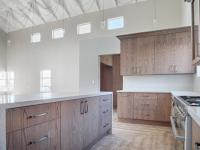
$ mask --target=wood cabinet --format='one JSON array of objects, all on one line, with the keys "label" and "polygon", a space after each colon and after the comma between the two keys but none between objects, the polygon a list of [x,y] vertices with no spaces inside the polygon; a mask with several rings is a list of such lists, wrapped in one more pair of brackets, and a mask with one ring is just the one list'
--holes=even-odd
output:
[{"label": "wood cabinet", "polygon": [[143,120],[151,121],[166,122],[170,122],[169,117],[170,119],[171,107],[171,95],[167,93],[141,93],[127,92],[129,93],[123,92],[119,92],[118,95],[118,118],[121,119]]},{"label": "wood cabinet", "polygon": [[198,150],[200,147],[200,127],[193,119],[192,124],[192,150]]},{"label": "wood cabinet", "polygon": [[83,126],[84,128],[83,120],[83,116],[84,100],[76,100],[74,101],[67,101],[61,102],[61,149],[64,150],[71,150],[75,149],[77,150],[81,150],[83,146]]},{"label": "wood cabinet", "polygon": [[156,94],[139,93],[135,93],[134,96],[134,119],[149,120],[155,120],[156,116],[157,103],[157,99]]},{"label": "wood cabinet", "polygon": [[100,112],[99,97],[94,97],[90,98],[87,98],[85,102],[85,109],[86,107],[84,118],[84,134],[83,132],[84,138],[84,149],[88,149],[91,145],[92,144],[98,139],[99,135],[99,122]]},{"label": "wood cabinet", "polygon": [[118,37],[121,41],[121,75],[127,76],[132,75],[158,74],[177,74],[194,73],[194,68],[192,62],[192,56],[191,35],[191,31],[189,27],[184,28],[170,29],[150,32],[119,36]]},{"label": "wood cabinet", "polygon": [[55,120],[50,122],[45,123],[35,126],[27,128],[23,130],[16,131],[12,133],[7,134],[7,149],[10,150],[53,150],[60,150],[60,135],[59,137],[60,129],[60,122],[59,120]]},{"label": "wood cabinet", "polygon": [[82,99],[78,99],[46,104],[25,107],[10,109],[7,110],[6,115],[6,128],[7,134],[6,138],[7,146],[7,150],[78,150],[89,149],[95,142],[106,134],[111,132],[112,128],[112,95],[94,96]]},{"label": "wood cabinet", "polygon": [[157,112],[159,113],[156,113],[156,120],[159,121],[166,122],[170,122],[171,110],[171,94],[167,93],[163,93],[165,94],[157,94]]},{"label": "wood cabinet", "polygon": [[[93,144],[106,133],[105,129],[110,130],[111,130],[112,118],[112,113],[107,113],[112,111],[112,98],[109,94],[108,96],[101,96],[88,98],[77,100],[69,101],[65,101],[61,103],[61,149],[64,150],[76,150],[89,149],[91,146]],[[106,118],[110,118],[111,119],[107,122],[106,124],[105,120]],[[102,106],[104,106],[105,110],[102,109]],[[108,115],[102,115],[102,113]]]},{"label": "wood cabinet", "polygon": [[137,74],[153,74],[154,72],[154,43],[155,39],[154,36],[151,36],[147,37],[141,37],[137,38],[137,53],[136,58],[137,56],[137,62],[136,66],[137,66],[136,68]]},{"label": "wood cabinet", "polygon": [[118,98],[117,96],[118,102],[117,106],[118,105],[119,106],[117,110],[118,118],[133,119],[134,117],[134,98],[133,100],[134,94],[132,93],[118,93]]}]

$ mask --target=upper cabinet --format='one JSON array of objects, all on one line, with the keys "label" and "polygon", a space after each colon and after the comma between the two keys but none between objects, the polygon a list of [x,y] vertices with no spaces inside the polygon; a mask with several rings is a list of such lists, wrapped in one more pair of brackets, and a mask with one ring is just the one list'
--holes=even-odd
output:
[{"label": "upper cabinet", "polygon": [[193,59],[193,64],[199,64],[200,62],[200,37],[199,39],[200,35],[200,32],[199,27],[200,29],[199,23],[200,13],[199,8],[200,10],[200,5],[199,0],[193,0],[191,3],[191,8],[192,20],[191,18],[192,23],[191,34],[192,32],[191,36],[192,35],[191,37],[192,41]]},{"label": "upper cabinet", "polygon": [[194,67],[192,63],[192,59],[191,36],[191,29],[188,27],[183,27],[185,28],[170,29],[158,31],[144,33],[140,33],[129,35],[117,36],[121,41],[121,75],[127,76],[136,75],[160,74],[183,74],[194,73]]}]

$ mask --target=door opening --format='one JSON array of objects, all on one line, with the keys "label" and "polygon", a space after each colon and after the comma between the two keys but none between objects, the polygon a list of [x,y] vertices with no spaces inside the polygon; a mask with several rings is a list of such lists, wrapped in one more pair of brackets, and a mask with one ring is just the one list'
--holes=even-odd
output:
[{"label": "door opening", "polygon": [[112,91],[113,93],[113,108],[116,109],[117,107],[117,92],[118,90],[122,90],[123,81],[123,77],[120,74],[120,54],[114,54],[112,55],[101,55],[100,58],[100,90],[103,91]]}]

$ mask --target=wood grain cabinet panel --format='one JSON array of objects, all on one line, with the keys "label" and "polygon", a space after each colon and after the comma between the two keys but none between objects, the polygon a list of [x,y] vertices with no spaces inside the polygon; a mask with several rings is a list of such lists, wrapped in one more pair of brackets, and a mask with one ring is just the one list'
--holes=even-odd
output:
[{"label": "wood grain cabinet panel", "polygon": [[167,123],[170,122],[169,117],[170,119],[171,109],[171,94],[165,93],[131,93],[121,92],[119,93],[118,94],[118,118],[121,119],[143,120],[152,121],[163,122]]},{"label": "wood grain cabinet panel", "polygon": [[7,149],[10,150],[60,150],[60,121],[58,120],[53,120],[55,121],[48,122],[38,125],[23,129],[23,130],[16,131],[12,133],[7,134]]},{"label": "wood grain cabinet panel", "polygon": [[118,107],[117,111],[119,119],[120,118],[129,119],[133,119],[134,107],[134,103],[133,98],[134,94],[130,93],[118,93]]},{"label": "wood grain cabinet panel", "polygon": [[121,59],[120,65],[121,63],[120,67],[121,75],[126,75],[126,76],[130,75],[137,74],[137,38],[132,38],[134,39],[126,39],[122,40],[121,44],[121,48],[122,50],[120,56],[120,61]]},{"label": "wood grain cabinet panel", "polygon": [[194,67],[191,60],[192,60],[191,42],[191,36],[190,32],[183,32],[179,33],[176,33],[175,36],[175,43],[176,41],[175,48],[175,56],[174,71],[177,73],[194,73]]},{"label": "wood grain cabinet panel", "polygon": [[193,119],[192,124],[192,150],[198,150],[199,148],[198,149],[196,144],[198,144],[196,143],[200,144],[200,127]]},{"label": "wood grain cabinet panel", "polygon": [[101,98],[97,97],[93,97],[91,98],[87,98],[85,102],[86,102],[85,105],[86,105],[85,108],[86,108],[84,118],[84,148],[86,149],[98,139],[99,135],[99,118],[100,114],[99,99]]},{"label": "wood grain cabinet panel", "polygon": [[155,73],[158,74],[174,74],[173,67],[175,59],[174,54],[175,38],[175,34],[171,33],[173,34],[167,34],[156,36],[155,41]]},{"label": "wood grain cabinet panel", "polygon": [[158,98],[157,111],[158,112],[160,113],[156,113],[156,120],[166,122],[170,122],[171,108],[171,94],[165,93],[167,94],[157,94]]},{"label": "wood grain cabinet panel", "polygon": [[121,75],[127,76],[132,75],[158,74],[178,74],[193,73],[195,72],[194,67],[192,64],[192,55],[191,36],[191,32],[190,28],[186,27],[185,28],[169,29],[164,30],[141,33],[127,35],[117,36],[121,41]]},{"label": "wood grain cabinet panel", "polygon": [[155,54],[154,49],[154,44],[155,40],[154,36],[150,36],[148,37],[143,37],[137,38],[137,69],[136,67],[137,71],[137,74],[153,74],[154,72],[154,52]]},{"label": "wood grain cabinet panel", "polygon": [[77,100],[73,101],[65,101],[61,103],[61,150],[81,150],[84,144],[83,133],[84,124],[83,120],[84,114],[80,114],[83,112],[84,104],[84,100]]}]

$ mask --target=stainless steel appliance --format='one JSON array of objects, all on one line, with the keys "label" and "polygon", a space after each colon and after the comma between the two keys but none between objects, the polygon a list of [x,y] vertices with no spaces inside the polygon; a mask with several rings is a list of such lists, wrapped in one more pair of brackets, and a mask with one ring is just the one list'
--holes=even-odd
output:
[{"label": "stainless steel appliance", "polygon": [[181,97],[173,97],[172,106],[172,114],[170,119],[171,121],[172,129],[174,136],[177,141],[177,146],[176,144],[177,150],[183,149],[186,150],[191,150],[192,141],[191,137],[192,133],[192,120],[190,116],[188,115],[187,110],[187,106],[196,106],[193,101],[189,101],[191,100],[190,98],[192,97],[183,96],[179,96]]}]

